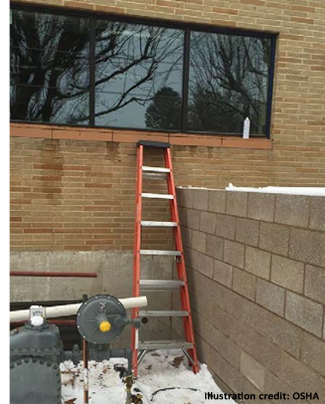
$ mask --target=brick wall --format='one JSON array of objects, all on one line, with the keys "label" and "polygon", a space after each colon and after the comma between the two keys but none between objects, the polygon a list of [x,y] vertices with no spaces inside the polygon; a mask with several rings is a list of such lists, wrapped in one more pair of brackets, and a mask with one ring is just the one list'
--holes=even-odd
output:
[{"label": "brick wall", "polygon": [[[79,9],[200,23],[275,32],[279,34],[278,38],[275,74],[271,140],[244,140],[214,136],[158,134],[124,131],[81,129],[12,124],[11,165],[12,195],[12,248],[16,250],[64,250],[132,249],[135,169],[135,141],[140,137],[149,137],[154,140],[169,140],[174,145],[172,150],[177,184],[221,188],[232,182],[238,185],[260,186],[271,185],[325,186],[325,23],[325,5],[324,1],[298,0],[227,0],[196,0],[180,1],[158,0],[111,1],[105,0],[21,0],[22,3],[33,3]],[[158,231],[151,240],[152,245],[160,246],[162,242]]]},{"label": "brick wall", "polygon": [[324,316],[325,294],[325,197],[316,197],[234,192],[198,189],[178,189],[180,210],[195,330],[200,360],[206,363],[224,389],[236,392],[255,393],[267,393],[286,392],[292,396],[293,392],[318,392],[321,402],[325,404],[325,329]]}]

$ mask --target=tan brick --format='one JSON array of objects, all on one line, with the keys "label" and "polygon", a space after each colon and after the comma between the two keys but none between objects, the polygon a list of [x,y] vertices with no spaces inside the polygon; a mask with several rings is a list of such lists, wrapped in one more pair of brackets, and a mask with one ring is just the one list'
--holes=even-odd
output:
[{"label": "tan brick", "polygon": [[323,306],[306,298],[296,294],[288,291],[286,297],[286,301],[285,318],[290,321],[298,325],[317,336],[322,337]]}]

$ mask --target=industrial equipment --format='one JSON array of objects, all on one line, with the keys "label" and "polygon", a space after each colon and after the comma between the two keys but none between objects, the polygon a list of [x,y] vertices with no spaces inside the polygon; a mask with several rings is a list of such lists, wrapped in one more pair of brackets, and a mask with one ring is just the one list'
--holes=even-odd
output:
[{"label": "industrial equipment", "polygon": [[[56,311],[56,316],[62,316],[62,313],[70,313],[64,315],[71,315],[71,311],[77,311],[77,328],[85,343],[83,353],[76,344],[71,351],[65,351],[60,338],[60,333],[57,326],[46,321],[47,309],[33,305],[30,309],[28,322],[22,327],[12,330],[10,337],[10,404],[61,404],[61,379],[59,366],[62,361],[71,359],[76,365],[83,356],[85,375],[85,386],[88,393],[88,371],[87,367],[88,359],[98,361],[108,360],[112,357],[123,357],[128,359],[128,366],[123,375],[123,381],[126,387],[127,395],[126,403],[142,403],[140,396],[131,394],[131,389],[133,384],[132,369],[132,349],[110,349],[110,343],[120,336],[126,325],[131,324],[135,327],[140,327],[140,319],[128,320],[125,307],[116,297],[108,295],[97,295],[90,298],[81,304],[77,305],[58,306],[49,310],[52,314]],[[146,304],[146,299],[142,298],[137,301],[133,299],[125,299],[125,304],[128,308]],[[24,311],[19,314],[21,319],[27,313]],[[86,403],[88,398],[86,393]]]}]

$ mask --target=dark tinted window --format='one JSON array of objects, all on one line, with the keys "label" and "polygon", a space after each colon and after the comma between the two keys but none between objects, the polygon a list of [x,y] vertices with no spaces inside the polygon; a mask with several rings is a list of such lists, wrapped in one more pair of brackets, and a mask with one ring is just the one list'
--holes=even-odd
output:
[{"label": "dark tinted window", "polygon": [[189,98],[188,115],[188,129],[195,131],[203,131],[221,133],[233,133],[238,134],[242,133],[244,120],[247,116],[251,121],[251,134],[266,134],[266,119],[268,96],[268,90],[271,43],[269,39],[255,37],[195,32],[191,32]]},{"label": "dark tinted window", "polygon": [[262,136],[269,135],[272,87],[270,76],[274,56],[274,37],[268,35],[198,31],[193,28],[175,28],[143,24],[138,22],[124,22],[89,14],[89,18],[79,17],[77,13],[70,16],[42,11],[21,10],[13,6],[11,13],[11,120],[22,121],[105,127],[133,128],[154,130],[222,134],[242,134],[244,119],[249,116],[251,123],[251,135]]},{"label": "dark tinted window", "polygon": [[89,23],[87,19],[65,17],[60,15],[12,10],[11,33],[11,119],[29,121],[78,124],[88,124],[89,114]]},{"label": "dark tinted window", "polygon": [[180,129],[181,115],[183,52],[184,32],[180,30],[125,23],[105,21],[98,21],[96,31],[96,75],[95,79],[96,93],[95,124],[101,126],[164,129]]}]

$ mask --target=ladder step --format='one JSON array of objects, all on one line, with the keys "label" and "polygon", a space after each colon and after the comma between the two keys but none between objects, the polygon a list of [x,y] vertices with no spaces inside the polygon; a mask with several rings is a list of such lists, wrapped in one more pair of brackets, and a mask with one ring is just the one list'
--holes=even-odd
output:
[{"label": "ladder step", "polygon": [[170,168],[158,167],[142,166],[142,171],[153,172],[168,173],[170,172]]},{"label": "ladder step", "polygon": [[179,288],[180,287],[185,285],[185,281],[175,280],[140,280],[140,288],[142,292],[159,291],[163,291],[178,290]]},{"label": "ladder step", "polygon": [[148,178],[154,180],[166,180],[167,178],[166,174],[162,173],[156,173],[144,172],[143,175],[144,178]]},{"label": "ladder step", "polygon": [[169,310],[164,311],[160,310],[161,311],[139,311],[139,317],[186,317],[190,314],[186,311],[167,311]]},{"label": "ladder step", "polygon": [[193,344],[185,341],[162,340],[160,341],[145,341],[139,342],[138,349],[141,350],[146,350],[165,349],[189,349],[193,348]]},{"label": "ladder step", "polygon": [[174,199],[174,196],[170,194],[163,194],[147,193],[143,193],[140,195],[144,198],[149,198],[166,199]]},{"label": "ladder step", "polygon": [[169,222],[151,221],[141,221],[141,225],[145,227],[177,227],[177,222]]},{"label": "ladder step", "polygon": [[140,255],[157,255],[174,256],[181,256],[181,254],[179,251],[169,250],[140,250]]}]

